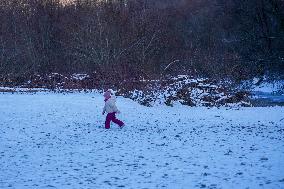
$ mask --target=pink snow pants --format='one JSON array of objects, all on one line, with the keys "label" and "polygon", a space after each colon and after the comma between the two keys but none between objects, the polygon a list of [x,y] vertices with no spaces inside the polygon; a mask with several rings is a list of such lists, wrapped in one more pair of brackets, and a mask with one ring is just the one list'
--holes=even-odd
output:
[{"label": "pink snow pants", "polygon": [[121,121],[117,119],[115,114],[117,113],[115,112],[111,113],[108,113],[106,117],[105,126],[106,129],[109,129],[110,127],[110,125],[111,121],[112,121],[117,124],[121,127],[121,126],[125,124]]}]

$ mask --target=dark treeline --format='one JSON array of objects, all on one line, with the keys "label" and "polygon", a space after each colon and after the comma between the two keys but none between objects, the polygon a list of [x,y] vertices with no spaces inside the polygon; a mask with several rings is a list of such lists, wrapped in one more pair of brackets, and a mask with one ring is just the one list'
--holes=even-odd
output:
[{"label": "dark treeline", "polygon": [[233,78],[239,80],[246,79],[254,76],[271,75],[284,75],[284,3],[280,0],[144,0],[77,0],[73,3],[63,4],[58,0],[0,0],[0,76],[28,76],[32,74],[57,72],[66,74],[75,73],[95,73],[101,77],[116,79],[123,79],[143,77],[151,77],[163,74],[191,74],[217,78]]}]

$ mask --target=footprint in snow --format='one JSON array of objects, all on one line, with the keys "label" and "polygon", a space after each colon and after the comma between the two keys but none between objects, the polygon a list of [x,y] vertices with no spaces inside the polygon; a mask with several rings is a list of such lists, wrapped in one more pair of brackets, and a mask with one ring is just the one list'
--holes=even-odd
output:
[{"label": "footprint in snow", "polygon": [[267,161],[269,159],[265,157],[263,157],[259,159],[262,161]]}]

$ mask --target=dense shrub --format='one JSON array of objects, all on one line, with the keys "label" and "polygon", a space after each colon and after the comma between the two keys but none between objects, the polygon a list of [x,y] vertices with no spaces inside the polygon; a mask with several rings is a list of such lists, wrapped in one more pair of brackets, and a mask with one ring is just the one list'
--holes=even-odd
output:
[{"label": "dense shrub", "polygon": [[283,0],[252,0],[248,1],[230,0],[112,0],[105,1],[97,0],[77,0],[68,3],[57,0],[0,0],[0,72],[1,78],[12,79],[19,79],[19,83],[31,75],[40,74],[49,74],[53,72],[64,74],[81,73],[95,74],[102,83],[108,82],[116,84],[120,81],[145,78],[150,79],[162,75],[186,74],[195,75],[200,75],[212,78],[220,78],[229,77],[238,81],[266,74],[277,76],[284,74],[283,60],[284,12]]}]

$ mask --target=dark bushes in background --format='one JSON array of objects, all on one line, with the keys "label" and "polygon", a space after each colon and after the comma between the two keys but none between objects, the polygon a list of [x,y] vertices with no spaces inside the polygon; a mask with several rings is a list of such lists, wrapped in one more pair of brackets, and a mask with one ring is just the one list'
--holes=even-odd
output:
[{"label": "dark bushes in background", "polygon": [[238,81],[261,75],[283,76],[284,72],[284,39],[284,3],[280,0],[252,0],[248,1],[230,0],[112,0],[105,1],[87,0],[76,0],[72,3],[63,3],[57,0],[0,0],[0,73],[2,82],[13,81],[20,83],[28,80],[31,75],[57,73],[67,74],[78,73],[87,73],[92,76],[93,82],[98,85],[128,80],[151,79],[161,75],[172,75],[179,74],[200,75],[212,78],[230,78]]}]

